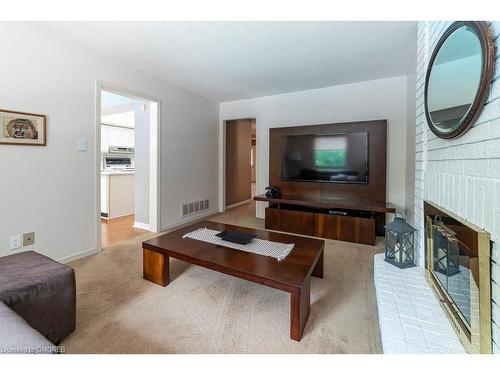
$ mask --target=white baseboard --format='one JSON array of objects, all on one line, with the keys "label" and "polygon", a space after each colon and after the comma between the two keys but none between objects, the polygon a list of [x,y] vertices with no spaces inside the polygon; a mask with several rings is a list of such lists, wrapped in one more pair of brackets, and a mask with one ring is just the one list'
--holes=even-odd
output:
[{"label": "white baseboard", "polygon": [[101,215],[101,218],[108,220],[112,220],[120,218],[124,218],[125,217],[134,215],[134,213],[127,213],[127,214],[111,217],[102,217]]},{"label": "white baseboard", "polygon": [[[218,213],[220,212],[217,208],[194,215],[190,216],[179,221],[173,224],[167,226],[161,227],[161,231],[169,230],[175,228],[180,227]],[[88,249],[56,260],[61,263],[68,263],[85,257],[99,253],[98,249]],[[150,225],[148,224],[138,222],[134,222],[134,227],[151,231],[150,230]]]},{"label": "white baseboard", "polygon": [[57,261],[64,264],[92,255],[97,254],[99,251],[96,249],[88,249],[90,250],[86,250],[58,259],[57,260]]},{"label": "white baseboard", "polygon": [[207,211],[187,217],[178,221],[175,223],[170,225],[162,226],[159,231],[164,231],[180,227],[199,220],[215,214],[219,213],[219,209],[212,209]]},{"label": "white baseboard", "polygon": [[250,199],[233,204],[229,206],[226,206],[226,210],[229,209],[237,207],[252,202],[253,199],[251,197]]},{"label": "white baseboard", "polygon": [[145,230],[150,231],[151,231],[151,228],[150,224],[148,224],[140,222],[134,221],[133,227],[136,228]]}]

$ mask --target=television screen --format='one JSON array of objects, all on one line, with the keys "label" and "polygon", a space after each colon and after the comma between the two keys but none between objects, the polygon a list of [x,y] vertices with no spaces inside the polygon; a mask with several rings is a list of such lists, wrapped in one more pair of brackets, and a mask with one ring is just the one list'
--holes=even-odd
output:
[{"label": "television screen", "polygon": [[343,133],[296,135],[282,136],[282,180],[308,181],[341,183],[368,183],[368,134],[365,132]]}]

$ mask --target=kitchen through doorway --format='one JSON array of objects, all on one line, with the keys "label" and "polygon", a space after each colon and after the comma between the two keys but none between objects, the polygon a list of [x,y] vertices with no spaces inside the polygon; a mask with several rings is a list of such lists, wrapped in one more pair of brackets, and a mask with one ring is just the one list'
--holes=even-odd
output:
[{"label": "kitchen through doorway", "polygon": [[156,173],[156,167],[155,152],[157,140],[158,103],[149,99],[119,91],[115,89],[101,87],[100,92],[100,120],[98,126],[100,135],[98,139],[99,146],[98,169],[100,190],[99,219],[99,227],[101,235],[101,247],[109,246],[117,242],[133,238],[151,231],[157,231],[157,223],[154,216],[157,215],[155,193],[156,187],[150,185],[158,179],[155,175],[153,179],[150,173]]}]

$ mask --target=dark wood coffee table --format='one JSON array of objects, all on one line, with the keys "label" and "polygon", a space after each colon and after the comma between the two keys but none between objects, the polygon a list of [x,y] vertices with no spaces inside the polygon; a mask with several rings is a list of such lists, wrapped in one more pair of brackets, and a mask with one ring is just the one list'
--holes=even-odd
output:
[{"label": "dark wood coffee table", "polygon": [[[143,242],[143,275],[145,279],[162,286],[168,285],[170,281],[169,274],[169,257],[210,269],[290,293],[291,299],[290,336],[293,340],[300,341],[301,337],[309,316],[310,308],[310,282],[311,276],[323,278],[323,262],[324,240],[242,227],[207,221],[203,221]],[[182,235],[202,227],[217,230],[231,230],[257,234],[257,238],[284,243],[294,243],[295,247],[287,257],[280,262],[273,258],[237,250],[192,239],[183,239]]]}]

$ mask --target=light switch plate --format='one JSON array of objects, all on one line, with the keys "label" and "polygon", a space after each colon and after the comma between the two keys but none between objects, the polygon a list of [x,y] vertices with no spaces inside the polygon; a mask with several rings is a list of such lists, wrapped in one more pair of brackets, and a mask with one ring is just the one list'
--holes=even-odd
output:
[{"label": "light switch plate", "polygon": [[11,236],[9,239],[9,249],[12,250],[18,249],[22,247],[22,236],[20,235],[14,235],[16,236]]},{"label": "light switch plate", "polygon": [[77,141],[77,148],[79,152],[86,152],[88,148],[87,145],[87,140],[85,139],[80,139],[78,140]]},{"label": "light switch plate", "polygon": [[35,240],[35,234],[34,232],[30,232],[28,233],[24,233],[23,236],[23,246],[26,246],[33,245]]}]

